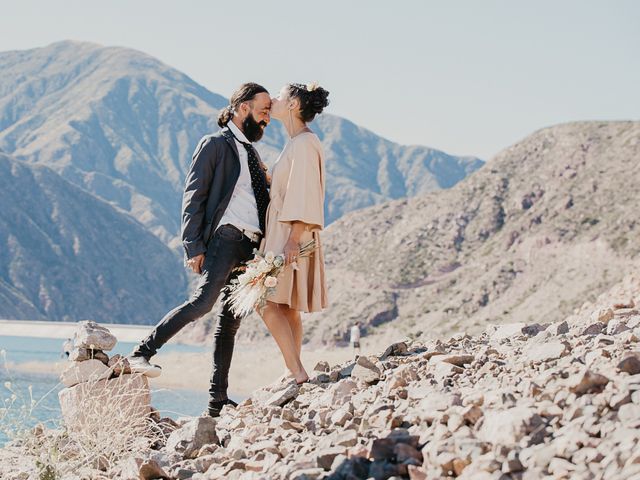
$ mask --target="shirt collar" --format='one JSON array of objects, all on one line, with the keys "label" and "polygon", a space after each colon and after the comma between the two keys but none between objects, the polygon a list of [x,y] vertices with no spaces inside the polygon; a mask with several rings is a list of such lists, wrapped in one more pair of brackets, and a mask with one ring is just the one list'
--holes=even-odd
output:
[{"label": "shirt collar", "polygon": [[251,143],[246,137],[242,131],[232,122],[234,121],[229,121],[227,125],[238,141],[245,143]]}]

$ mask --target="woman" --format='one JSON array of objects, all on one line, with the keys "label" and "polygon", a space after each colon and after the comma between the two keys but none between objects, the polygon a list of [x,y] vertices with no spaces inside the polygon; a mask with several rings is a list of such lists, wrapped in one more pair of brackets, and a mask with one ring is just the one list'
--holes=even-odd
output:
[{"label": "woman", "polygon": [[[267,213],[265,237],[262,242],[260,250],[264,252],[284,253],[286,267],[279,276],[275,291],[266,298],[266,304],[259,312],[282,352],[286,365],[298,384],[306,382],[309,378],[300,360],[303,332],[300,313],[320,311],[327,306],[323,253],[318,233],[324,227],[324,154],[320,140],[307,126],[328,104],[328,92],[314,83],[306,85],[300,84],[290,84],[283,87],[278,97],[272,99],[271,116],[284,124],[290,138],[273,168],[270,193],[271,199]],[[316,250],[308,257],[299,258],[300,245],[314,239]]]}]

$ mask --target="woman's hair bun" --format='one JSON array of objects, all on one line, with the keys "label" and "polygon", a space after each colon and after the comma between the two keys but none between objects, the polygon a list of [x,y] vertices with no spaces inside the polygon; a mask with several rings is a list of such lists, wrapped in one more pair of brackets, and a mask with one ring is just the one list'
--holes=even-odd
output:
[{"label": "woman's hair bun", "polygon": [[300,114],[303,121],[312,122],[316,115],[321,114],[325,108],[329,105],[329,99],[328,101],[329,92],[315,83],[310,84],[290,84],[290,94],[292,98],[298,98],[300,102]]}]

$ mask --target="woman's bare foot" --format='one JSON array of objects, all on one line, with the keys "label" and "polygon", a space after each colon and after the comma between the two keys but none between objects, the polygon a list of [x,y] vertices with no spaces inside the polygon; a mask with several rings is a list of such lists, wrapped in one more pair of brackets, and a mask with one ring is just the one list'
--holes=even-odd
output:
[{"label": "woman's bare foot", "polygon": [[309,381],[309,377],[306,371],[303,368],[298,374],[294,374],[294,377],[297,384],[300,385]]}]

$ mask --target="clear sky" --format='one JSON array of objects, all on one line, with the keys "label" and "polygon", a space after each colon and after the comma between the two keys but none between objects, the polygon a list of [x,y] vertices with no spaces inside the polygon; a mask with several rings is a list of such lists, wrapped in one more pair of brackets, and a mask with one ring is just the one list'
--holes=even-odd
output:
[{"label": "clear sky", "polygon": [[399,143],[428,145],[455,154],[473,154],[485,159],[539,128],[567,121],[593,119],[640,119],[640,0],[538,0],[534,1],[492,0],[439,1],[283,0],[260,1],[170,0],[13,0],[0,3],[0,51],[33,48],[68,38],[140,49],[183,71],[212,91],[228,96],[242,81],[258,81],[274,92],[285,82],[317,80],[331,92],[329,112],[340,115]]}]

